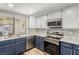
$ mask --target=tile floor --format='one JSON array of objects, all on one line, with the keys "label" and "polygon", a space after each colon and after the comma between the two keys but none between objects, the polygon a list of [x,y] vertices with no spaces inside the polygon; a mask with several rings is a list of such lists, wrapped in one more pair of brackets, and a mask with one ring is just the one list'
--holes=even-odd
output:
[{"label": "tile floor", "polygon": [[34,48],[30,50],[23,53],[23,55],[49,55],[49,54],[36,48]]}]

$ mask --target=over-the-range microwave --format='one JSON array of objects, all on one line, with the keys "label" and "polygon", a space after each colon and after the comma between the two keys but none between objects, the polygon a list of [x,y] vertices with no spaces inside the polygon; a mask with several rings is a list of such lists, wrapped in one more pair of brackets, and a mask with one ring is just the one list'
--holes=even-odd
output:
[{"label": "over-the-range microwave", "polygon": [[50,27],[62,27],[62,20],[63,19],[59,18],[58,19],[50,21],[47,22],[47,26]]}]

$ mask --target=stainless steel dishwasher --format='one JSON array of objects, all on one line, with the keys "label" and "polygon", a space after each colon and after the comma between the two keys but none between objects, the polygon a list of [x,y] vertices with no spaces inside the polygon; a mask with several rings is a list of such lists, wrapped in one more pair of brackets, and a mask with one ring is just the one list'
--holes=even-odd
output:
[{"label": "stainless steel dishwasher", "polygon": [[34,37],[32,36],[30,36],[26,38],[26,50],[28,50],[34,47]]}]

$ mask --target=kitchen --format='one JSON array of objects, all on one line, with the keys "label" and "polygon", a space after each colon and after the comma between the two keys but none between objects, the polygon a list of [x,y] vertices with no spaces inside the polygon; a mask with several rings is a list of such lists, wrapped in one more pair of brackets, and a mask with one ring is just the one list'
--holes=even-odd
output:
[{"label": "kitchen", "polygon": [[79,55],[79,37],[78,39],[79,33],[79,3],[0,3],[0,55]]}]

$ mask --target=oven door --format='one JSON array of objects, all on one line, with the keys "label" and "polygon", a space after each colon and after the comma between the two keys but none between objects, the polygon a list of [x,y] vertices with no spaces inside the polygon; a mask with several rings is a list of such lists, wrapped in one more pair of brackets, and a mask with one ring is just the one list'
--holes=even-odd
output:
[{"label": "oven door", "polygon": [[55,44],[45,41],[44,44],[44,49],[48,54],[55,55],[59,55],[59,46]]}]

